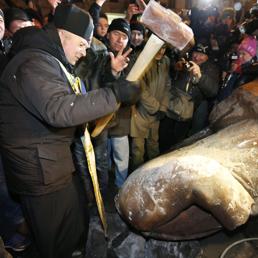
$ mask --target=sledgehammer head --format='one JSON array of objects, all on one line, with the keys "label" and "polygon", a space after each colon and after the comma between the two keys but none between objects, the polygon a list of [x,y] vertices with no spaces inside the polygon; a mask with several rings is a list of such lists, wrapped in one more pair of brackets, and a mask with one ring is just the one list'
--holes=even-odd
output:
[{"label": "sledgehammer head", "polygon": [[193,33],[191,28],[182,22],[181,18],[175,13],[171,10],[165,8],[153,0],[151,0],[145,8],[140,21],[148,28],[159,37],[166,42],[179,49],[179,50],[183,50],[187,45],[193,38]]}]

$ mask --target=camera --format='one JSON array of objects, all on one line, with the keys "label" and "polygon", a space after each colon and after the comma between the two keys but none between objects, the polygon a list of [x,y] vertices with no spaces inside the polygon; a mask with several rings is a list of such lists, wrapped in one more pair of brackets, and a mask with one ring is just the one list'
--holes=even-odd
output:
[{"label": "camera", "polygon": [[191,67],[192,65],[193,64],[188,61],[185,61],[183,64],[183,66],[185,70],[189,70]]},{"label": "camera", "polygon": [[227,54],[227,59],[231,62],[236,61],[239,57],[237,53],[238,52],[232,52]]},{"label": "camera", "polygon": [[238,52],[230,52],[225,54],[224,54],[221,60],[221,68],[222,70],[227,72],[230,71],[231,67],[233,62],[237,61],[239,57],[237,53]]},{"label": "camera", "polygon": [[190,53],[188,52],[185,53],[185,58],[183,60],[183,69],[185,70],[189,70],[191,68],[192,64],[190,61],[189,63]]}]

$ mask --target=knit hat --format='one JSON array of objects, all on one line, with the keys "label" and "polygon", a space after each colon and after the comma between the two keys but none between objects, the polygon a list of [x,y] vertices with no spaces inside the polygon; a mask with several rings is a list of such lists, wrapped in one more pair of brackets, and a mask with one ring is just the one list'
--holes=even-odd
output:
[{"label": "knit hat", "polygon": [[207,44],[201,43],[197,43],[193,49],[192,51],[195,52],[203,53],[204,54],[209,55],[209,46]]},{"label": "knit hat", "polygon": [[138,22],[133,22],[135,23],[131,23],[130,26],[131,31],[134,30],[140,31],[144,36],[145,34],[145,28],[142,24]]},{"label": "knit hat", "polygon": [[56,27],[60,29],[63,29],[83,38],[87,40],[88,41],[90,41],[94,27],[92,19],[89,13],[80,8],[73,4],[59,4],[55,10],[55,12],[53,20]]},{"label": "knit hat", "polygon": [[128,37],[129,39],[130,37],[131,32],[129,23],[124,19],[122,18],[116,18],[118,19],[114,19],[109,26],[108,31],[109,32],[114,31],[112,30],[117,30],[122,32],[126,34]]},{"label": "knit hat", "polygon": [[256,55],[257,47],[257,42],[255,38],[251,36],[248,36],[242,40],[238,48],[238,51],[245,51],[251,55],[253,57],[257,56]]},{"label": "knit hat", "polygon": [[24,10],[19,8],[11,7],[13,8],[9,8],[4,11],[5,28],[9,29],[11,23],[16,20],[29,21],[31,21],[30,20],[28,16]]}]

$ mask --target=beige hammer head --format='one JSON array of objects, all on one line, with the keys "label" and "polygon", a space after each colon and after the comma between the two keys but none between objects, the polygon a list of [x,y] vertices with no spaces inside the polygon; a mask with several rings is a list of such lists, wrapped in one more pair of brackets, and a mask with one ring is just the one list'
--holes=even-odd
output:
[{"label": "beige hammer head", "polygon": [[154,0],[150,0],[143,13],[140,21],[149,29],[159,37],[166,42],[179,49],[179,50],[183,50],[186,46],[193,38],[193,33],[191,28],[184,23],[178,15],[171,10],[167,9],[163,7]]}]

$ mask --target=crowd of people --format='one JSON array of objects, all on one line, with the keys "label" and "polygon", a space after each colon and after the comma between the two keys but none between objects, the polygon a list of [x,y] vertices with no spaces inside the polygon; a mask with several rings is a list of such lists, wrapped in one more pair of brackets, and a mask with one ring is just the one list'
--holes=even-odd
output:
[{"label": "crowd of people", "polygon": [[[237,21],[236,12],[231,8],[226,8],[220,13],[216,7],[210,7],[204,12],[194,8],[188,16],[182,15],[182,19],[191,27],[194,33],[195,44],[193,48],[181,51],[165,43],[156,55],[143,75],[137,82],[128,82],[126,77],[143,49],[151,33],[139,20],[144,5],[139,5],[141,0],[128,5],[125,18],[117,18],[109,22],[108,17],[101,9],[106,0],[96,0],[90,7],[88,12],[74,5],[51,0],[52,9],[47,18],[42,17],[35,7],[24,9],[12,7],[0,11],[0,72],[1,76],[0,95],[0,142],[1,152],[0,187],[1,210],[0,231],[5,247],[15,251],[24,251],[32,242],[42,258],[71,258],[77,250],[83,250],[87,239],[89,207],[96,205],[83,138],[85,129],[92,133],[100,117],[113,113],[112,119],[98,136],[91,138],[95,154],[96,166],[100,188],[105,204],[109,189],[109,174],[111,170],[115,175],[114,187],[118,190],[122,187],[128,175],[147,161],[167,151],[174,145],[206,128],[209,123],[209,114],[213,106],[227,97],[238,87],[256,79],[258,73],[256,33],[258,29],[258,6],[254,5],[247,13],[248,17],[243,21]],[[186,117],[186,109],[190,109]]]}]

